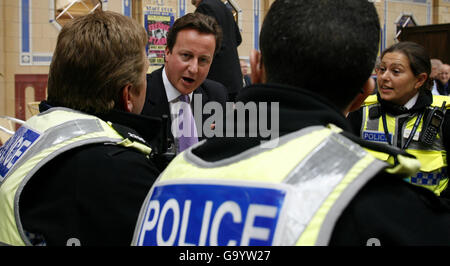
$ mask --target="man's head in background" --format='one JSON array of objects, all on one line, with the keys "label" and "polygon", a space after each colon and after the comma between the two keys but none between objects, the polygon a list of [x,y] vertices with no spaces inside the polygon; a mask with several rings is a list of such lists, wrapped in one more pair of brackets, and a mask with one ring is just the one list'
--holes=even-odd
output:
[{"label": "man's head in background", "polygon": [[431,69],[430,78],[435,79],[437,79],[438,73],[439,75],[439,70],[442,64],[442,61],[438,59],[434,58],[430,60],[431,64]]},{"label": "man's head in background", "polygon": [[241,69],[243,76],[246,75],[248,75],[248,64],[246,60],[242,59],[240,59],[240,63]]},{"label": "man's head in background", "polygon": [[445,84],[449,81],[450,77],[450,65],[446,64],[442,64],[439,70],[439,72],[438,79],[444,84]]}]

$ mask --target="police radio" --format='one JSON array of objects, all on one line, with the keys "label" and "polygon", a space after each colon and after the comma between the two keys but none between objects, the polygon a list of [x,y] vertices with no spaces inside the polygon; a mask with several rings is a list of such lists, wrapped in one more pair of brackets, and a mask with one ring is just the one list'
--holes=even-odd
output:
[{"label": "police radio", "polygon": [[169,138],[168,133],[168,129],[169,121],[167,115],[162,115],[162,123],[160,135],[157,142],[154,146],[152,152],[152,158],[157,167],[161,171],[163,171],[174,158],[176,154],[174,150],[174,146],[173,141]]},{"label": "police radio", "polygon": [[423,124],[422,131],[419,138],[419,141],[427,145],[432,145],[436,137],[443,122],[446,109],[445,108],[446,104],[445,100],[441,108],[435,107],[430,111],[428,115]]}]

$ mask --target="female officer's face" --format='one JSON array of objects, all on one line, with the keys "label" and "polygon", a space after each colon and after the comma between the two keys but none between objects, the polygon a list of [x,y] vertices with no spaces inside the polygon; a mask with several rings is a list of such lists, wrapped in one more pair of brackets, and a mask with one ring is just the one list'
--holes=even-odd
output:
[{"label": "female officer's face", "polygon": [[422,73],[416,76],[415,77],[411,69],[409,60],[406,55],[400,52],[394,52],[390,53],[386,53],[383,57],[379,68],[377,71],[378,90],[382,99],[388,101],[392,102],[398,105],[405,105],[411,98],[415,96],[419,89],[423,84],[427,77],[427,73]]}]

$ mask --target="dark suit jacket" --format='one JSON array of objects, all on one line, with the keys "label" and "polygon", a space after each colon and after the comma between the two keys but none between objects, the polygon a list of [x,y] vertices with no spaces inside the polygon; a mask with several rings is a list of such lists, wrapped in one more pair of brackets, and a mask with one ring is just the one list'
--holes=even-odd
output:
[{"label": "dark suit jacket", "polygon": [[246,87],[251,85],[252,84],[251,79],[249,75],[244,75],[243,80],[244,80],[243,84],[244,82],[243,86]]},{"label": "dark suit jacket", "polygon": [[223,30],[223,39],[221,48],[214,58],[208,75],[208,79],[217,81],[225,85],[229,93],[238,93],[242,87],[242,75],[237,48],[242,43],[242,38],[238,27],[230,10],[219,0],[203,0],[195,11],[200,13],[214,17]]},{"label": "dark suit jacket", "polygon": [[437,89],[440,95],[449,95],[450,91],[450,82],[448,82],[445,84],[444,84],[439,80],[437,79],[435,80]]},{"label": "dark suit jacket", "polygon": [[[174,143],[174,138],[170,130],[171,124],[170,105],[166,94],[162,76],[163,68],[161,68],[147,75],[147,89],[146,100],[143,109],[142,114],[148,116],[160,118],[164,115],[166,115],[168,119],[166,126],[163,125],[161,131],[159,139],[159,143],[153,145],[159,146],[165,142],[162,138],[165,134],[168,138],[169,143]],[[202,94],[202,109],[209,102],[217,102],[221,104],[225,116],[227,96],[226,89],[221,83],[206,79],[194,92],[194,94]],[[203,122],[213,114],[202,114],[202,123],[195,126],[199,127],[203,126]],[[195,106],[195,96],[190,106]],[[204,137],[199,136],[199,140],[202,140]]]}]

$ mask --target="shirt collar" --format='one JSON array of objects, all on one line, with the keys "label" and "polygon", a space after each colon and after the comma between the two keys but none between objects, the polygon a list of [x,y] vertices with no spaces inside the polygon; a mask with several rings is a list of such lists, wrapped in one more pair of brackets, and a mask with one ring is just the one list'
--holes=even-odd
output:
[{"label": "shirt collar", "polygon": [[405,108],[409,110],[410,109],[416,104],[419,94],[420,93],[416,93],[415,96],[410,99],[404,106]]},{"label": "shirt collar", "polygon": [[[178,101],[178,98],[181,94],[171,83],[168,78],[164,67],[163,70],[162,76],[165,89],[167,97],[169,103],[173,103]],[[189,95],[189,100],[191,103],[192,99],[193,91]]]}]

